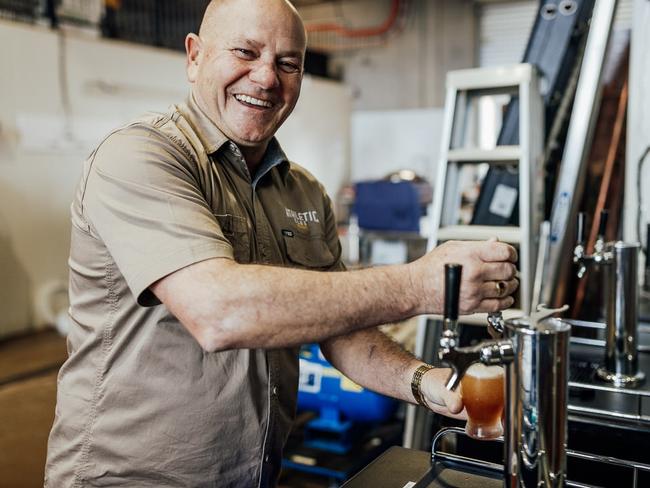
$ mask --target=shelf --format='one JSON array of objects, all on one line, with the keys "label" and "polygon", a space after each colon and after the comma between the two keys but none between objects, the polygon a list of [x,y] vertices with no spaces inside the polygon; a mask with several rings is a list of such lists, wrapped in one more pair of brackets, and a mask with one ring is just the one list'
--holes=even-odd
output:
[{"label": "shelf", "polygon": [[521,157],[521,151],[520,146],[498,146],[493,149],[488,150],[484,149],[452,149],[448,151],[447,160],[451,162],[510,162],[518,162]]},{"label": "shelf", "polygon": [[382,230],[378,230],[361,228],[359,232],[360,237],[371,239],[394,240],[403,241],[426,240],[426,236],[421,235],[419,232],[408,231],[410,232],[402,231]]},{"label": "shelf", "polygon": [[447,226],[439,228],[436,236],[438,242],[449,240],[485,240],[496,237],[502,242],[513,244],[517,244],[521,242],[521,231],[519,227],[509,226],[492,226],[470,225],[455,225],[453,226]]}]

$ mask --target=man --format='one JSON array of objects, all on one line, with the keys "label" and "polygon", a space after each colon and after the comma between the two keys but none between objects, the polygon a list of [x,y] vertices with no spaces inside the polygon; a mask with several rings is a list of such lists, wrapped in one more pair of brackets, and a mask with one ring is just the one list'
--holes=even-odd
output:
[{"label": "man", "polygon": [[[510,294],[516,289],[514,248],[501,243],[447,243],[412,264],[344,272],[331,204],[320,185],[304,169],[287,160],[273,135],[295,106],[300,91],[306,42],[305,30],[295,9],[285,0],[223,0],[210,2],[199,32],[186,37],[187,73],[192,88],[188,103],[135,122],[110,134],[87,160],[73,206],[70,266],[70,311],[74,325],[68,340],[70,357],[61,369],[55,422],[50,437],[45,486],[232,487],[273,486],[279,473],[282,451],[294,415],[298,374],[297,345],[319,341],[326,357],[355,382],[414,404],[417,400],[444,415],[458,415],[463,406],[459,395],[443,388],[448,369],[428,369],[375,329],[377,325],[443,309],[443,264],[452,261],[464,264],[460,310],[498,310],[512,305]],[[420,373],[422,377],[415,396],[410,385]]]}]

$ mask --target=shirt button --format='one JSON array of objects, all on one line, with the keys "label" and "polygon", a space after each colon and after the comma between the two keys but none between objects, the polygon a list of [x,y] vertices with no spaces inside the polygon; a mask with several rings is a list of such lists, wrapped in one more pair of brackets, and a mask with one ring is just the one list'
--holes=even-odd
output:
[{"label": "shirt button", "polygon": [[277,386],[273,386],[272,390],[272,394],[275,396],[277,396],[278,392],[278,388]]},{"label": "shirt button", "polygon": [[266,454],[264,458],[264,460],[267,464],[270,460],[270,455]]}]

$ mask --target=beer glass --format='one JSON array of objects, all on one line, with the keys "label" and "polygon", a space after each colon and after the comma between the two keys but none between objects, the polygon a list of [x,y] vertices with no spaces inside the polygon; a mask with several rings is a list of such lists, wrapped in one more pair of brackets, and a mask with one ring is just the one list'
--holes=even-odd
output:
[{"label": "beer glass", "polygon": [[497,438],[503,434],[502,417],[504,406],[504,380],[505,374],[502,366],[487,366],[481,363],[474,363],[469,367],[461,381],[461,394],[467,413],[468,419],[465,429],[467,435],[473,438],[484,440]]}]

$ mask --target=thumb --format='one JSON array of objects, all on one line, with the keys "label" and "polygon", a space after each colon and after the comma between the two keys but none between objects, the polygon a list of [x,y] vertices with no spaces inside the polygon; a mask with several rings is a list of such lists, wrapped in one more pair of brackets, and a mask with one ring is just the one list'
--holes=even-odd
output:
[{"label": "thumb", "polygon": [[465,419],[466,417],[463,411],[463,404],[459,388],[455,391],[448,390],[445,386],[447,380],[451,372],[448,368],[435,368],[426,374],[423,378],[424,391],[428,405],[432,411],[455,418]]}]

